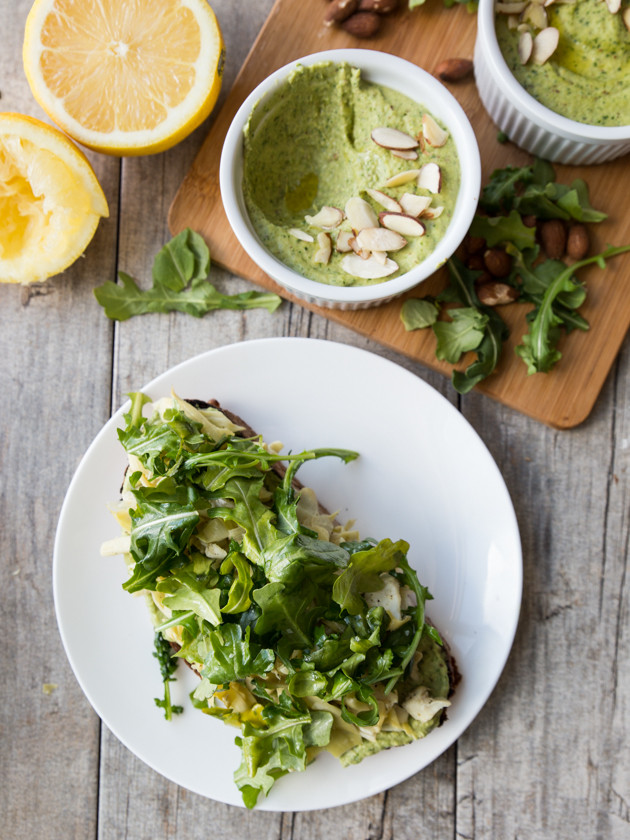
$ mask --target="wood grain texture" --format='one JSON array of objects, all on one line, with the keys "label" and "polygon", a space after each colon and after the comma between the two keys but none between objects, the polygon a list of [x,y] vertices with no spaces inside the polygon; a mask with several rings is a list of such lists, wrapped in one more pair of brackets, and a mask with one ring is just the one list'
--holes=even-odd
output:
[{"label": "wood grain texture", "polygon": [[[496,373],[477,387],[481,392],[557,428],[575,427],[588,416],[630,324],[630,256],[610,262],[605,272],[591,266],[580,273],[580,279],[587,283],[589,294],[582,311],[592,326],[587,336],[576,331],[562,343],[563,360],[550,375],[527,376],[523,363],[513,352],[525,331],[524,306],[502,307],[501,312],[512,330]],[[270,279],[246,254],[234,236],[221,203],[218,179],[219,161],[224,138],[233,117],[245,97],[266,75],[298,57],[324,49],[358,46],[356,40],[338,28],[326,28],[314,14],[314,4],[295,0],[278,0],[206,140],[183,181],[170,211],[169,222],[172,233],[189,226],[206,236],[215,259],[235,273],[292,300],[296,299]],[[446,16],[437,3],[414,12],[402,10],[383,27],[382,34],[363,45],[402,56],[431,72],[442,59],[454,56],[472,57],[475,34],[475,17],[460,7]],[[400,298],[384,306],[353,312],[323,309],[307,303],[308,308],[349,327],[387,347],[449,375],[452,367],[435,359],[435,339],[431,331],[405,332],[399,317],[401,302]],[[589,182],[594,206],[605,208],[611,217],[593,233],[593,248],[630,242],[630,217],[623,212],[628,157],[599,167],[557,167],[558,180],[567,183],[580,176]],[[480,102],[473,81],[450,85],[451,91],[463,107],[475,130],[481,152],[484,181],[496,167],[526,164],[531,158],[510,144],[498,144],[497,131]],[[445,268],[423,284],[421,294],[438,292],[445,284]],[[403,297],[419,296],[418,287]],[[469,358],[459,366],[471,363]]]},{"label": "wood grain texture", "polygon": [[[40,840],[205,840],[208,835],[263,840],[316,840],[341,837],[350,840],[576,840],[625,840],[630,832],[630,708],[630,635],[628,577],[630,534],[630,343],[627,338],[589,418],[572,432],[556,431],[477,392],[459,398],[443,375],[349,326],[287,301],[277,312],[217,312],[199,320],[181,314],[145,316],[112,326],[93,299],[92,288],[121,269],[149,284],[152,257],[168,236],[166,210],[203,144],[212,120],[174,150],[151,158],[121,161],[91,156],[110,203],[111,219],[103,221],[84,259],[28,296],[19,288],[0,285],[0,429],[0,625],[3,633],[0,726],[0,838]],[[513,499],[523,541],[525,585],[520,625],[506,668],[487,705],[455,745],[425,770],[385,793],[342,808],[291,814],[251,813],[194,795],[167,781],[134,757],[96,718],[69,668],[56,627],[51,590],[52,546],[58,513],[71,476],[88,444],[125,395],[168,367],[197,353],[235,341],[278,335],[307,336],[352,344],[390,358],[441,391],[476,428],[498,464]],[[1,108],[39,115],[21,71],[21,35],[29,2],[0,0],[4,28],[0,64]],[[271,0],[215,0],[214,5],[226,37],[228,61],[224,98],[271,6]],[[225,270],[213,269],[212,279],[224,291],[247,290],[249,282]],[[304,0],[316,16],[325,8],[324,0]],[[399,434],[412,418],[393,418]],[[437,2],[426,13],[449,15]],[[43,683],[58,684],[50,696],[43,693]]]}]

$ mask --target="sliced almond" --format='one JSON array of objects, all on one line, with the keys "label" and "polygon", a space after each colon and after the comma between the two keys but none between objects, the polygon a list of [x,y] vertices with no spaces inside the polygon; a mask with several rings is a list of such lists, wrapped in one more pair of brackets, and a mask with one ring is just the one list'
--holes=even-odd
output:
[{"label": "sliced almond", "polygon": [[379,146],[392,150],[408,150],[417,148],[419,144],[415,138],[399,130],[387,127],[377,127],[371,133],[372,140]]},{"label": "sliced almond", "polygon": [[536,29],[541,30],[547,27],[548,23],[547,13],[544,7],[532,1],[527,7],[522,16],[522,22],[526,23],[527,22],[531,23]]},{"label": "sliced almond", "polygon": [[385,209],[394,212],[401,212],[401,206],[396,200],[379,190],[371,189],[366,189],[366,193],[377,203]]},{"label": "sliced almond", "polygon": [[415,150],[390,150],[392,155],[405,160],[416,160],[418,157],[418,152]]},{"label": "sliced almond", "polygon": [[362,279],[379,279],[393,274],[398,268],[398,264],[393,260],[388,258],[383,266],[379,261],[372,256],[364,260],[355,254],[351,254],[343,257],[340,262],[340,266],[344,271],[352,276]]},{"label": "sliced almond", "polygon": [[430,205],[432,200],[430,196],[419,195],[412,193],[405,193],[400,197],[400,202],[403,212],[410,216],[419,217],[425,212]]},{"label": "sliced almond", "polygon": [[423,130],[423,134],[427,143],[433,147],[440,147],[444,145],[449,137],[448,132],[440,127],[430,114],[425,113],[422,118]]},{"label": "sliced almond", "polygon": [[522,65],[526,65],[531,56],[533,48],[533,38],[531,33],[528,29],[519,33],[518,46],[518,57]]},{"label": "sliced almond", "polygon": [[385,212],[380,214],[379,219],[384,228],[396,233],[401,234],[401,238],[405,236],[416,237],[422,236],[425,232],[425,227],[416,217],[402,213],[397,213]]},{"label": "sliced almond", "polygon": [[419,174],[420,170],[416,169],[411,169],[403,171],[392,176],[385,181],[384,186],[389,187],[399,186],[409,182],[417,178]]},{"label": "sliced almond", "polygon": [[535,64],[542,65],[551,57],[557,47],[559,39],[559,31],[553,27],[547,27],[537,34],[533,42],[532,55],[532,59]]},{"label": "sliced almond", "polygon": [[357,240],[356,236],[352,236],[349,240],[350,249],[358,256],[362,259],[368,259],[372,253],[367,249],[362,249],[359,244]]},{"label": "sliced almond", "polygon": [[515,2],[507,3],[497,2],[495,5],[495,10],[497,13],[511,15],[518,15],[523,12],[528,4],[525,2]]},{"label": "sliced almond", "polygon": [[627,30],[630,31],[630,5],[623,10],[622,15],[622,19]]},{"label": "sliced almond", "polygon": [[320,233],[317,237],[318,250],[316,252],[313,257],[313,262],[326,264],[329,262],[332,251],[332,243],[330,235],[327,233]]},{"label": "sliced almond", "polygon": [[380,264],[384,266],[386,265],[388,257],[387,252],[383,251],[373,251],[372,254],[373,259],[377,261]]},{"label": "sliced almond", "polygon": [[606,0],[606,4],[608,9],[611,14],[616,14],[619,10],[621,6],[621,0]]},{"label": "sliced almond", "polygon": [[520,17],[517,15],[509,15],[507,18],[507,25],[509,30],[514,30],[518,28],[520,21]]},{"label": "sliced almond", "polygon": [[343,211],[338,208],[330,206],[323,206],[318,213],[313,216],[306,215],[305,220],[309,225],[327,230],[332,230],[340,224],[344,217]]},{"label": "sliced almond", "polygon": [[423,217],[432,220],[436,219],[441,216],[444,210],[444,206],[437,206],[435,207],[430,207],[424,212]]},{"label": "sliced almond", "polygon": [[376,215],[370,204],[360,197],[352,197],[347,202],[345,208],[346,216],[353,230],[356,232],[368,227],[374,227],[379,223]]},{"label": "sliced almond", "polygon": [[441,189],[441,170],[438,164],[431,162],[424,165],[417,175],[417,187],[425,189],[434,194],[438,194]]},{"label": "sliced almond", "polygon": [[294,237],[299,240],[310,243],[314,242],[314,238],[309,234],[299,229],[295,228],[290,228],[288,232]]},{"label": "sliced almond", "polygon": [[[394,230],[383,227],[372,227],[363,229],[357,234],[356,239],[360,249],[371,251],[395,251],[404,247],[407,243],[403,236]],[[396,215],[394,214],[381,214],[384,215]]]},{"label": "sliced almond", "polygon": [[353,233],[349,231],[340,230],[337,236],[335,247],[337,251],[343,253],[352,250],[349,240],[353,238]]}]

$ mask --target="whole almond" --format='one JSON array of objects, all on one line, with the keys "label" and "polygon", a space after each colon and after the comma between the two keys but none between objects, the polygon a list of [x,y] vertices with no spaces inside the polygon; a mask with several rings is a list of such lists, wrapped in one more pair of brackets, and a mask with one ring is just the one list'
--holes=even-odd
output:
[{"label": "whole almond", "polygon": [[381,23],[381,17],[374,12],[356,12],[341,23],[341,27],[350,34],[358,38],[369,38],[375,35],[379,30]]},{"label": "whole almond", "polygon": [[324,17],[324,23],[329,26],[343,22],[345,20],[356,11],[359,4],[359,0],[332,0],[328,7],[327,11]]},{"label": "whole almond", "polygon": [[484,238],[480,237],[466,236],[464,243],[466,251],[469,255],[478,254],[485,248],[486,242]]},{"label": "whole almond", "polygon": [[541,243],[547,257],[551,259],[561,259],[565,253],[567,241],[567,235],[564,225],[560,219],[551,219],[542,223],[539,230]]},{"label": "whole almond", "polygon": [[498,249],[489,249],[484,253],[483,260],[485,267],[494,277],[501,278],[508,276],[512,267],[512,262],[511,258],[505,251]]},{"label": "whole almond", "polygon": [[470,270],[477,271],[485,271],[485,265],[482,254],[471,254],[466,261],[466,265]]},{"label": "whole almond", "polygon": [[537,217],[531,214],[527,214],[522,216],[522,220],[524,225],[531,228],[536,227],[537,223]]},{"label": "whole almond", "polygon": [[442,81],[451,82],[459,82],[473,75],[473,61],[463,58],[451,58],[443,61],[438,64],[435,69],[435,73]]},{"label": "whole almond", "polygon": [[481,304],[488,306],[493,306],[504,305],[515,301],[519,296],[519,291],[510,285],[496,281],[484,283],[476,288],[477,296]]},{"label": "whole almond", "polygon": [[363,11],[372,12],[383,15],[389,14],[395,11],[399,5],[399,0],[360,0],[358,8],[358,11]]},{"label": "whole almond", "polygon": [[581,224],[575,224],[570,227],[567,238],[566,251],[568,257],[574,260],[580,260],[585,258],[588,254],[590,246],[590,239],[588,231],[585,225]]}]

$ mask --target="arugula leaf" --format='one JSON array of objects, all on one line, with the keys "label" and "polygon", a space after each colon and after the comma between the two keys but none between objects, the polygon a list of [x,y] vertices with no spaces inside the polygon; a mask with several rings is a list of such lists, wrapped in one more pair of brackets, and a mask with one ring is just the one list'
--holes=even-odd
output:
[{"label": "arugula leaf", "polygon": [[[599,222],[606,218],[606,214],[591,208],[587,184],[581,179],[574,180],[570,186],[557,183],[553,166],[547,161],[536,159],[532,165],[517,168],[509,166],[493,172],[488,183],[483,190],[479,205],[487,214],[517,211],[521,215],[532,215],[540,219],[573,219],[585,222]],[[521,244],[519,248],[526,247]]]},{"label": "arugula leaf", "polygon": [[405,301],[402,306],[400,316],[404,326],[407,331],[425,328],[434,324],[437,320],[440,310],[439,304],[431,297],[428,296],[424,298],[410,298]]},{"label": "arugula leaf", "polygon": [[488,183],[483,189],[479,204],[488,213],[509,212],[512,208],[517,195],[517,187],[532,182],[534,175],[532,166],[518,167],[509,166],[493,172]]},{"label": "arugula leaf", "polygon": [[176,487],[170,479],[164,479],[155,487],[138,488],[133,491],[138,503],[136,509],[130,512],[132,524],[130,552],[135,562],[132,575],[122,586],[128,593],[155,588],[157,578],[178,563],[182,564],[188,542],[199,520],[199,515],[194,504],[195,494],[192,488]]},{"label": "arugula leaf", "polygon": [[170,694],[170,682],[175,681],[173,675],[177,667],[177,661],[174,657],[173,651],[169,642],[163,638],[162,633],[156,633],[154,637],[154,647],[153,656],[157,658],[159,663],[162,678],[164,686],[164,698],[154,698],[155,705],[164,710],[164,715],[166,720],[171,720],[173,714],[180,714],[184,711],[182,706],[172,704]]},{"label": "arugula leaf", "polygon": [[571,218],[583,222],[599,223],[607,218],[607,214],[596,210],[590,205],[588,187],[586,183],[581,179],[577,179],[572,182],[571,186],[557,201],[558,206],[565,210]]},{"label": "arugula leaf", "polygon": [[317,618],[321,617],[326,608],[314,603],[315,587],[306,582],[295,591],[291,592],[282,582],[269,582],[253,593],[254,599],[261,609],[261,614],[256,623],[255,630],[259,636],[272,632],[281,632],[294,649],[311,646],[313,626]]},{"label": "arugula leaf", "polygon": [[251,722],[245,722],[242,727],[243,737],[235,739],[242,749],[242,762],[235,774],[235,780],[242,794],[244,803],[249,809],[254,807],[261,792],[266,795],[277,779],[289,772],[304,770],[308,759],[306,750],[308,746],[325,746],[329,743],[333,720],[332,714],[324,711],[303,712],[298,716],[293,715],[277,705],[270,705],[264,709],[265,725],[261,727],[254,726]]},{"label": "arugula leaf", "polygon": [[221,574],[225,575],[233,568],[237,574],[230,587],[228,594],[228,601],[222,609],[223,613],[229,614],[246,612],[251,603],[250,594],[253,587],[251,569],[246,556],[236,549],[232,549],[224,561],[220,568]]},{"label": "arugula leaf", "polygon": [[180,311],[198,317],[217,309],[232,309],[241,310],[262,307],[273,313],[283,301],[279,296],[268,292],[249,291],[232,295],[223,294],[207,281],[210,268],[210,254],[204,239],[189,227],[174,237],[159,251],[154,260],[152,273],[153,285],[150,289],[142,290],[130,275],[120,271],[118,277],[122,285],[109,281],[94,289],[95,297],[109,319],[123,321],[133,316],[154,312]]},{"label": "arugula leaf", "polygon": [[461,394],[469,393],[474,386],[493,373],[498,363],[501,354],[503,342],[509,337],[509,330],[506,324],[498,313],[492,309],[486,314],[487,319],[482,340],[476,347],[476,359],[463,371],[452,371],[452,384],[456,391]]},{"label": "arugula leaf", "polygon": [[534,228],[528,227],[523,223],[521,216],[517,210],[513,209],[507,216],[500,216],[488,217],[477,215],[474,218],[470,228],[470,236],[484,238],[490,248],[501,243],[510,242],[520,249],[534,247],[536,233]]},{"label": "arugula leaf", "polygon": [[475,307],[462,307],[449,310],[450,321],[438,321],[432,326],[437,339],[436,357],[440,360],[455,364],[465,352],[476,349],[484,338],[484,330],[488,322],[488,316]]},{"label": "arugula leaf", "polygon": [[563,355],[557,348],[557,343],[560,333],[557,328],[563,321],[554,309],[554,303],[561,294],[568,295],[575,293],[577,284],[573,278],[574,272],[584,266],[595,263],[604,268],[605,260],[626,252],[630,251],[630,245],[619,247],[610,247],[600,254],[578,261],[558,273],[554,280],[547,286],[535,316],[530,325],[530,332],[522,337],[522,343],[514,349],[527,365],[528,374],[539,372],[548,372]]},{"label": "arugula leaf", "polygon": [[250,627],[244,633],[238,624],[226,623],[208,632],[209,652],[205,659],[201,674],[215,684],[222,684],[241,679],[251,675],[265,673],[271,669],[275,662],[275,653],[270,649],[266,649],[250,641]]},{"label": "arugula leaf", "polygon": [[353,615],[363,612],[366,608],[365,602],[360,593],[378,591],[383,585],[379,574],[393,570],[409,549],[408,543],[400,539],[394,543],[390,539],[380,540],[377,545],[353,554],[346,569],[335,579],[332,596],[334,601],[339,604],[342,609]]},{"label": "arugula leaf", "polygon": [[[485,318],[483,337],[476,347],[476,359],[463,371],[452,371],[452,386],[461,394],[466,394],[477,384],[493,372],[499,360],[503,343],[509,337],[509,329],[499,314],[493,308],[482,306],[475,292],[475,280],[479,273],[469,269],[455,257],[448,261],[449,282],[449,296],[452,301],[461,303],[465,307],[472,308],[484,314]],[[451,315],[457,310],[450,310]],[[448,297],[444,293],[441,298]]]},{"label": "arugula leaf", "polygon": [[168,578],[157,582],[156,591],[165,593],[164,604],[172,610],[190,611],[217,627],[222,622],[220,604],[221,589],[208,587],[204,579],[200,580],[188,571],[173,572]]}]

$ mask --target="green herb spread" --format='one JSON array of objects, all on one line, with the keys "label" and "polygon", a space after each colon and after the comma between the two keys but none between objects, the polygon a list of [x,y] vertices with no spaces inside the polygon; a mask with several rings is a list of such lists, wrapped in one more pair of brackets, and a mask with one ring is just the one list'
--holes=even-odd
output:
[{"label": "green herb spread", "polygon": [[[340,264],[343,255],[336,251],[334,245],[339,231],[351,229],[346,219],[331,234],[334,249],[327,264],[313,263],[319,230],[305,222],[305,215],[315,215],[324,205],[343,209],[350,198],[358,196],[368,201],[377,214],[385,209],[367,196],[366,189],[379,189],[396,199],[406,192],[429,194],[413,182],[385,189],[384,182],[393,175],[435,161],[441,166],[442,182],[439,194],[433,196],[432,206],[445,208],[435,220],[422,219],[427,231],[422,237],[408,237],[408,244],[389,255],[400,265],[394,276],[405,273],[431,253],[448,227],[459,188],[459,165],[452,137],[440,148],[426,147],[417,160],[403,160],[371,140],[371,132],[377,127],[388,126],[416,137],[422,126],[422,116],[428,110],[399,92],[362,80],[359,70],[346,64],[323,63],[311,66],[299,66],[279,89],[254,108],[245,131],[244,146],[244,197],[251,221],[262,243],[281,261],[307,278],[327,284],[349,286],[383,281],[358,279],[343,271]],[[289,232],[296,227],[314,238],[314,242],[301,241]]]},{"label": "green herb spread", "polygon": [[621,13],[611,14],[603,0],[576,0],[571,3],[555,3],[547,7],[549,25],[557,28],[560,34],[558,47],[549,60],[540,66],[530,61],[524,65],[519,61],[518,52],[519,31],[509,28],[507,15],[497,15],[496,28],[498,42],[506,62],[517,80],[534,98],[555,112],[582,123],[605,126],[622,126],[630,124],[630,90],[628,86],[630,75],[630,34],[623,21]]}]

